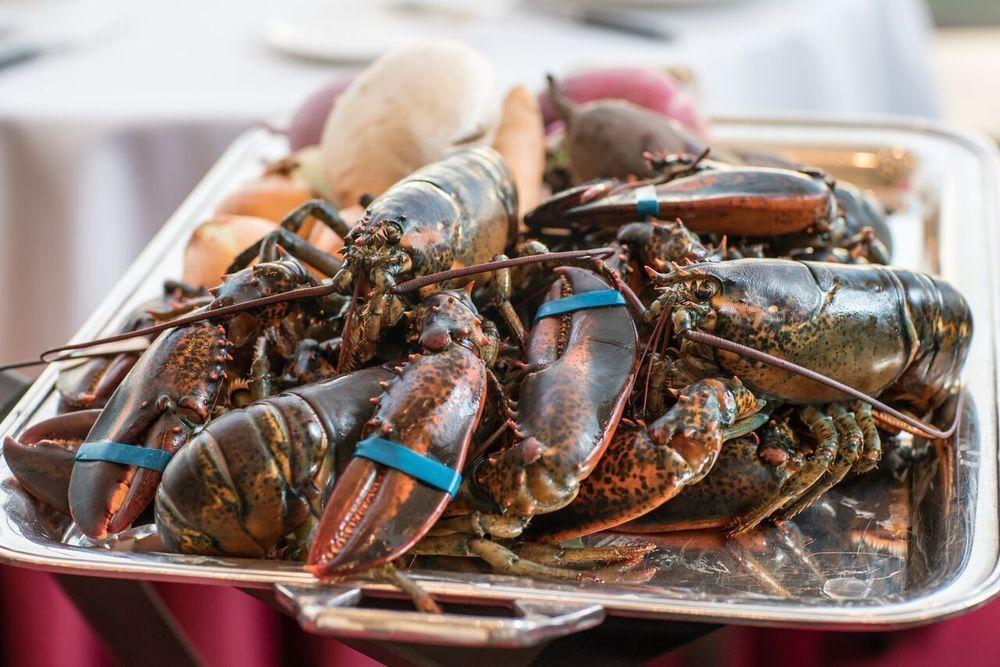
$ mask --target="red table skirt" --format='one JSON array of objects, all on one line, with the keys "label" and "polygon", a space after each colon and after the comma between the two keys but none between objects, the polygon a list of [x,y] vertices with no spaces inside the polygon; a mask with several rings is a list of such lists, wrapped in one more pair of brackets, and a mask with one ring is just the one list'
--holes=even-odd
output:
[{"label": "red table skirt", "polygon": [[[832,633],[730,627],[655,662],[656,667],[682,667],[703,663],[732,666],[804,667],[814,665],[861,667],[899,665],[909,667],[938,667],[945,664],[972,667],[1000,665],[1000,629],[1000,602],[958,618],[923,628],[893,633]],[[258,601],[234,589],[162,583],[157,588],[209,666],[269,667],[273,665],[366,667],[379,664],[337,642],[305,634],[292,621]],[[2,643],[4,664],[25,667],[64,666],[101,667],[113,665],[83,619],[49,574],[0,566],[0,603],[2,607]]]},{"label": "red table skirt", "polygon": [[[247,595],[231,588],[177,584],[156,584],[157,589],[199,652],[212,667],[269,667],[273,665],[368,667],[379,664],[336,641],[302,633],[295,622]],[[22,667],[110,667],[114,665],[84,620],[49,574],[5,566],[0,568],[0,603],[2,610],[2,643],[4,664]]]}]

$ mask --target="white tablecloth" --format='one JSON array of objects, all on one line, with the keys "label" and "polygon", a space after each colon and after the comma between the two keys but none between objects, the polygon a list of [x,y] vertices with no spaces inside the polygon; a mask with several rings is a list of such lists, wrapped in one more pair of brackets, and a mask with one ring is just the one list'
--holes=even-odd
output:
[{"label": "white tablecloth", "polygon": [[[126,5],[99,3],[123,14],[119,27],[97,45],[50,55],[0,72],[0,359],[28,356],[45,346],[61,343],[79,325],[172,210],[237,134],[257,121],[280,118],[337,71],[335,67],[273,53],[261,38],[266,20],[300,10],[247,0],[237,4],[208,0],[148,1]],[[455,35],[481,49],[495,62],[501,82],[540,86],[542,72],[625,63],[688,67],[695,73],[705,105],[710,111],[803,112],[826,114],[884,112],[935,115],[936,107],[927,62],[928,19],[920,0],[731,0],[719,3],[702,0],[649,15],[676,37],[663,42],[585,26],[519,7],[504,18],[477,22]],[[55,4],[49,15],[66,9]]]}]

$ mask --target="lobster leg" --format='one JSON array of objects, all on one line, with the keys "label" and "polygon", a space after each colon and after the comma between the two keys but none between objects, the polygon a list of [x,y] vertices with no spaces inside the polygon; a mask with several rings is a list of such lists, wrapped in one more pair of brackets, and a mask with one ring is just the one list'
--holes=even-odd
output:
[{"label": "lobster leg", "polygon": [[648,543],[632,546],[620,546],[568,547],[559,545],[524,542],[511,547],[519,556],[539,563],[563,567],[589,567],[615,565],[630,566],[638,565],[646,555],[655,549],[655,545]]},{"label": "lobster leg", "polygon": [[863,436],[864,447],[859,458],[855,464],[855,471],[861,473],[867,472],[875,468],[880,461],[882,456],[881,437],[877,429],[870,405],[861,401],[855,401],[850,404],[850,409],[854,413]]},{"label": "lobster leg", "polygon": [[730,534],[740,534],[752,530],[760,523],[787,504],[801,496],[827,472],[837,455],[840,445],[840,436],[832,418],[814,406],[810,405],[802,408],[799,414],[800,418],[810,431],[817,442],[816,450],[797,472],[784,482],[776,495],[744,515],[736,518],[730,528]]},{"label": "lobster leg", "polygon": [[474,511],[469,513],[442,519],[428,532],[428,536],[438,536],[460,534],[469,534],[481,537],[487,535],[501,539],[511,539],[519,537],[523,532],[528,523],[526,519],[512,516]]},{"label": "lobster leg", "polygon": [[[509,546],[487,538],[464,535],[425,537],[410,552],[417,555],[450,556],[480,558],[491,566],[497,573],[515,576],[540,577],[574,581],[628,578],[628,572],[636,566],[648,551],[648,547],[624,548],[613,550],[602,548],[549,548],[545,545],[521,545]],[[653,573],[643,570],[639,575],[640,579],[647,580]],[[592,565],[609,565],[595,570]]]},{"label": "lobster leg", "polygon": [[272,393],[272,377],[267,354],[267,338],[262,334],[257,340],[255,344],[248,383],[251,396],[253,401],[258,401],[269,397]]},{"label": "lobster leg", "polygon": [[226,273],[232,273],[251,264],[253,260],[259,257],[264,261],[272,261],[278,257],[274,245],[279,245],[299,259],[329,276],[333,276],[339,271],[343,264],[340,260],[314,247],[298,235],[307,219],[316,219],[326,225],[335,233],[343,239],[348,235],[350,228],[332,205],[322,200],[312,200],[301,205],[282,220],[278,229],[266,235],[241,252],[233,261]]},{"label": "lobster leg", "polygon": [[686,485],[694,483],[708,473],[718,456],[724,441],[726,428],[756,413],[763,405],[737,381],[709,379],[691,384],[680,392],[677,404],[658,420],[646,427],[638,425],[622,427],[592,474],[580,484],[580,493],[572,504],[553,514],[537,517],[532,525],[532,534],[542,541],[556,543],[616,526],[649,512],[672,498]]},{"label": "lobster leg", "polygon": [[783,508],[778,517],[781,521],[792,519],[814,502],[827,491],[842,480],[856,463],[863,446],[863,434],[854,414],[846,410],[842,405],[834,404],[830,409],[839,438],[840,444],[836,458],[822,478],[811,487],[789,507]]},{"label": "lobster leg", "polygon": [[[489,295],[491,304],[498,312],[523,353],[526,349],[528,335],[523,323],[510,300],[512,293],[512,279],[510,267],[496,272],[492,280],[487,284],[486,289]],[[509,259],[506,255],[501,254],[495,256],[492,261],[501,261]]]}]

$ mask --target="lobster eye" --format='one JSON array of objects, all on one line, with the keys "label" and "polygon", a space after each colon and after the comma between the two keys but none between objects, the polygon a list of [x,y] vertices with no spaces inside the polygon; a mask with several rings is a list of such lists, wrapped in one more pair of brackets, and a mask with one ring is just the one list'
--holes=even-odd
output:
[{"label": "lobster eye", "polygon": [[694,291],[695,297],[702,299],[708,299],[715,295],[717,291],[717,285],[713,282],[707,281],[697,285]]}]

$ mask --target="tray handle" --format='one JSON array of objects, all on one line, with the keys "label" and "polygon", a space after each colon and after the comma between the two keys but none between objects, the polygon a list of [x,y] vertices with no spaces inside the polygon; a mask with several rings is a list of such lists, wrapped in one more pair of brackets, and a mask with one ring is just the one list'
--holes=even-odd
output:
[{"label": "tray handle", "polygon": [[605,609],[599,604],[568,605],[515,601],[514,608],[518,616],[508,617],[445,613],[440,615],[390,609],[357,607],[362,599],[362,590],[349,587],[277,585],[275,589],[280,603],[296,617],[303,629],[316,634],[360,638],[377,641],[396,641],[442,645],[517,648],[529,647],[563,636],[588,629],[601,623],[605,617]]}]

